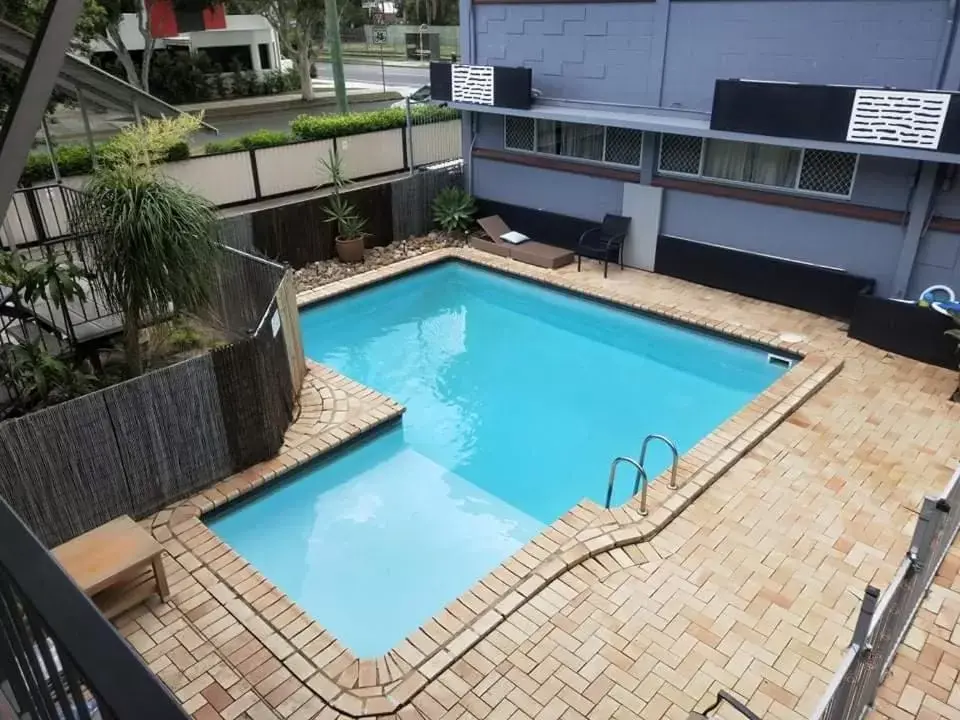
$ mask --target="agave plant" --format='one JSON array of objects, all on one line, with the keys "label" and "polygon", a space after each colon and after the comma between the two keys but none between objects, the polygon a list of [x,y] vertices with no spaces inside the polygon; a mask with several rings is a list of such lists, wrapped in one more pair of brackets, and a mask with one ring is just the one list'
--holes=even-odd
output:
[{"label": "agave plant", "polygon": [[432,203],[432,207],[435,221],[440,228],[449,233],[457,232],[466,233],[473,224],[473,217],[478,211],[473,197],[460,188],[456,187],[449,187],[440,191]]},{"label": "agave plant", "polygon": [[338,257],[344,262],[362,262],[364,255],[364,239],[370,234],[365,231],[367,221],[358,212],[355,206],[342,194],[350,182],[345,176],[342,166],[342,160],[337,150],[331,149],[327,158],[320,160],[323,169],[332,185],[332,191],[324,208],[326,221],[336,226],[338,234],[335,241]]}]

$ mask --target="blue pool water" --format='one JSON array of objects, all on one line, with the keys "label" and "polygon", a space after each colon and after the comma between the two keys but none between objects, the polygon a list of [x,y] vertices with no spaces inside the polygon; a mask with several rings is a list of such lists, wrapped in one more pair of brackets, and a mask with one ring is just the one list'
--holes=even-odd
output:
[{"label": "blue pool water", "polygon": [[[657,432],[673,438],[682,454],[780,376],[785,369],[767,363],[766,352],[458,263],[445,263],[306,311],[301,315],[306,355],[403,403],[407,409],[401,424],[333,458],[301,470],[287,483],[207,521],[212,529],[356,654],[365,657],[383,654],[584,497],[603,503],[610,461],[617,455],[637,456],[643,436]],[[670,464],[666,448],[652,445],[647,464],[651,479]],[[623,466],[614,500],[627,500],[633,477]]]}]

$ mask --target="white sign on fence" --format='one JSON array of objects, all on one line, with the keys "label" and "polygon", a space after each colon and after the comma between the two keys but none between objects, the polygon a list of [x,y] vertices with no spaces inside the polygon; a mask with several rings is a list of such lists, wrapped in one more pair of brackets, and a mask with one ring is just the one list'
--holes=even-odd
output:
[{"label": "white sign on fence", "polygon": [[387,33],[386,29],[374,29],[373,34],[373,44],[387,44]]},{"label": "white sign on fence", "polygon": [[273,315],[271,319],[271,326],[273,337],[276,337],[279,332],[281,328],[281,319],[280,315],[279,310],[276,310]]}]

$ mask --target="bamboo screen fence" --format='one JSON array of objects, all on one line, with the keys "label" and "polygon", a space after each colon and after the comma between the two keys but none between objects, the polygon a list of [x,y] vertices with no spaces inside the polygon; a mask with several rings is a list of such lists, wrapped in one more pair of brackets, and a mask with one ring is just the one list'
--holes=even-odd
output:
[{"label": "bamboo screen fence", "polygon": [[230,474],[277,454],[293,415],[295,401],[305,369],[292,274],[283,267],[226,247],[210,309],[239,340],[223,348],[35,413],[0,424],[0,494],[46,544],[53,546],[125,513],[139,518],[193,493]]}]

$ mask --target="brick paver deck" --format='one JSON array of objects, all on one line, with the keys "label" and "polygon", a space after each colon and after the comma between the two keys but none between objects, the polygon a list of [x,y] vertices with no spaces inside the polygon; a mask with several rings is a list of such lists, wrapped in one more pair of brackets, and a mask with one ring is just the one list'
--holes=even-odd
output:
[{"label": "brick paver deck", "polygon": [[[810,396],[798,411],[774,418],[762,439],[741,444],[718,479],[678,501],[661,494],[657,508],[676,503],[679,514],[661,511],[655,535],[629,510],[606,516],[584,505],[571,518],[582,522],[569,541],[591,552],[509,603],[480,634],[466,640],[458,607],[427,628],[409,656],[359,664],[237,556],[219,549],[195,516],[316,452],[340,443],[355,431],[395,417],[401,410],[387,399],[318,367],[311,370],[312,392],[337,402],[305,406],[287,454],[148,522],[170,552],[172,603],[151,605],[124,616],[120,628],[197,718],[337,717],[323,697],[350,715],[393,713],[392,695],[406,697],[398,716],[416,718],[681,718],[719,688],[733,689],[762,715],[791,718],[803,716],[815,705],[849,638],[859,595],[867,582],[885,585],[905,550],[921,496],[946,484],[960,448],[960,406],[947,401],[957,374],[895,357],[848,339],[841,323],[656,275],[614,271],[606,281],[595,267],[544,272],[524,265],[522,272],[661,310],[682,318],[708,318],[727,331],[777,344],[803,347],[807,370],[784,393]],[[491,264],[510,263],[465,250],[448,252]],[[757,423],[778,412],[780,398],[770,398]],[[625,538],[621,548],[606,539]]]},{"label": "brick paver deck", "polygon": [[874,719],[905,720],[915,718],[922,720],[960,720],[960,684],[957,679],[960,668],[960,564],[960,548],[955,546],[945,559],[926,599],[919,610],[913,626],[900,649],[888,676],[878,694]]}]

